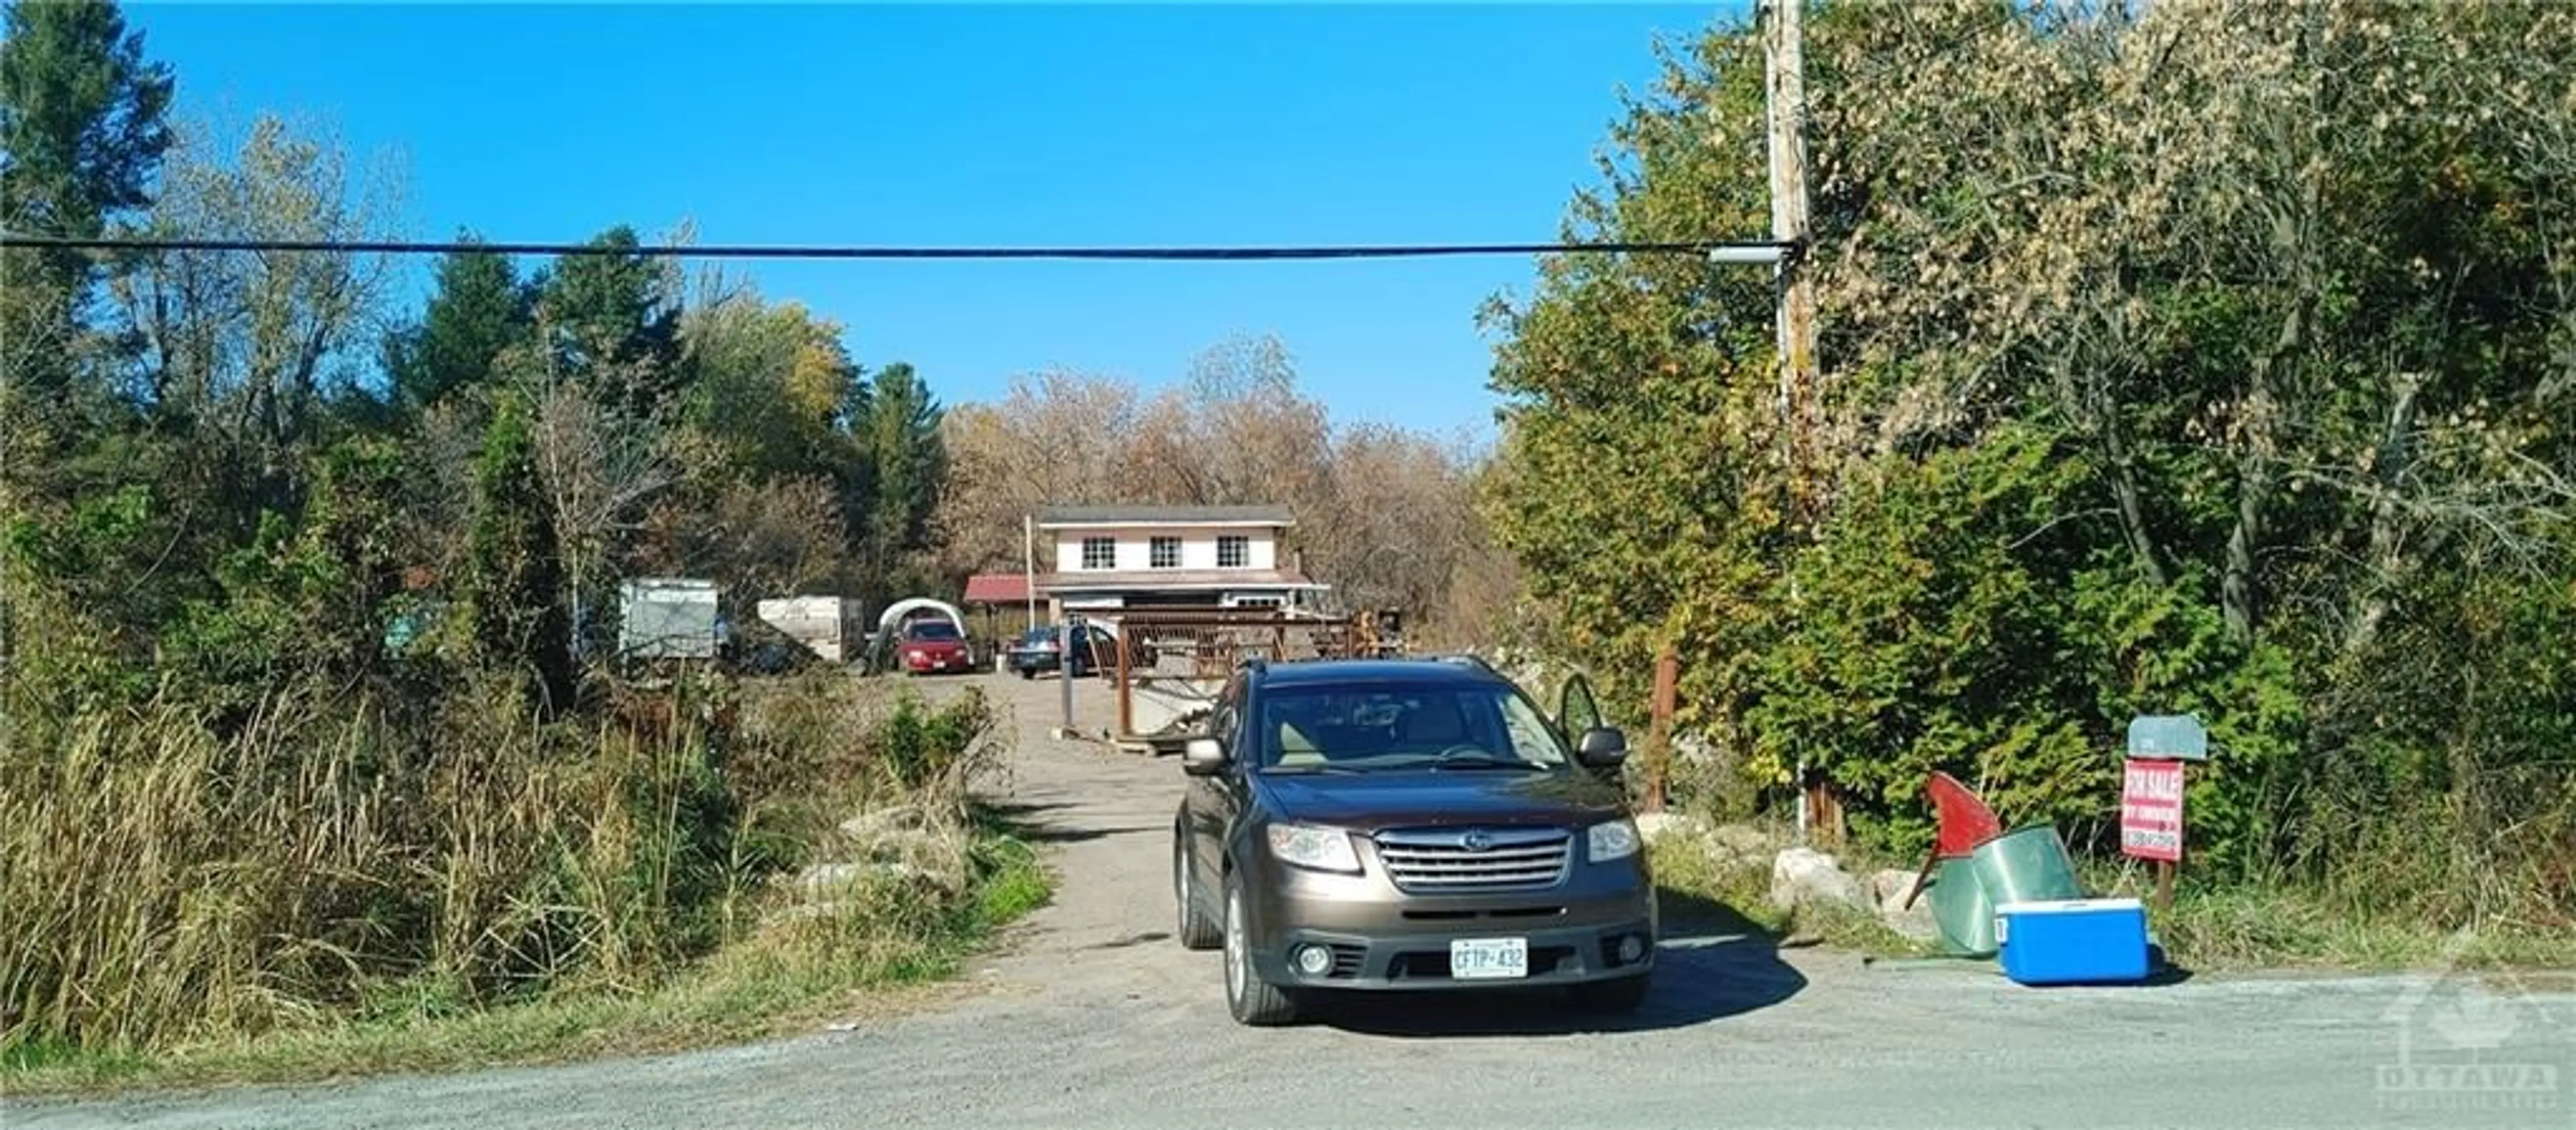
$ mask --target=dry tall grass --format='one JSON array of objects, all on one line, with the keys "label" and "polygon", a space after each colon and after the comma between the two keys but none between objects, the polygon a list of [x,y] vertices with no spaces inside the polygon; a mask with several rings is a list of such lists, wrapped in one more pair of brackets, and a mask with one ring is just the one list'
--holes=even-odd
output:
[{"label": "dry tall grass", "polygon": [[237,734],[217,734],[185,703],[165,694],[138,708],[96,709],[49,701],[15,671],[0,692],[8,726],[0,776],[0,1046],[146,1049],[364,1016],[438,1014],[569,991],[640,992],[755,927],[788,873],[836,847],[839,823],[857,811],[895,804],[961,828],[971,775],[992,762],[986,707],[978,695],[935,711],[910,702],[870,709],[852,680],[830,675],[764,688],[746,705],[723,683],[624,694],[590,717],[544,725],[498,681],[469,681],[424,710],[399,711],[364,693],[272,695]]}]

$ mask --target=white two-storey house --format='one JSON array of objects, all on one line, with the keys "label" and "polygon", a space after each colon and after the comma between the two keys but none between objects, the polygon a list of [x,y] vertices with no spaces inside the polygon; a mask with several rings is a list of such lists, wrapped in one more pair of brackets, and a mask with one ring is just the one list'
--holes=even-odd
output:
[{"label": "white two-storey house", "polygon": [[1051,552],[1051,570],[1037,575],[1035,591],[1056,618],[1069,611],[1157,608],[1303,608],[1327,587],[1308,580],[1282,545],[1294,521],[1286,507],[1276,506],[1088,507],[1050,507],[1035,515],[1034,528],[1042,549]]}]

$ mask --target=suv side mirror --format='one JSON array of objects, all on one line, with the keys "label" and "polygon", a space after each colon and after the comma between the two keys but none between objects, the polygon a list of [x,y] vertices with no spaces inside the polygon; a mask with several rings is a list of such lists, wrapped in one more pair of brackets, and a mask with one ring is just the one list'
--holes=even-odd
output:
[{"label": "suv side mirror", "polygon": [[1577,760],[1587,767],[1598,768],[1616,767],[1622,763],[1628,752],[1623,732],[1618,727],[1596,726],[1584,731],[1576,749]]},{"label": "suv side mirror", "polygon": [[1185,773],[1192,776],[1211,776],[1222,772],[1230,761],[1222,743],[1214,737],[1199,737],[1188,740],[1183,749],[1183,768]]}]

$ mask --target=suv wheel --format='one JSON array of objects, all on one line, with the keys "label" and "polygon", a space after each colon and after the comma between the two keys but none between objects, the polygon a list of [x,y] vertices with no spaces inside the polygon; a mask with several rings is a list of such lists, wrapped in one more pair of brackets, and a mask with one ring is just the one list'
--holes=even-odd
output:
[{"label": "suv wheel", "polygon": [[1643,1005],[1649,994],[1651,974],[1642,974],[1613,980],[1583,983],[1569,987],[1575,1004],[1584,1011],[1618,1014],[1634,1013]]},{"label": "suv wheel", "polygon": [[1185,843],[1176,831],[1174,853],[1174,891],[1177,908],[1177,935],[1182,945],[1189,950],[1205,950],[1218,947],[1223,941],[1221,925],[1211,917],[1196,886],[1195,875]]},{"label": "suv wheel", "polygon": [[1237,1022],[1255,1027],[1291,1024],[1296,1018],[1296,1001],[1286,991],[1261,980],[1251,963],[1242,888],[1240,878],[1229,873],[1225,882],[1225,919],[1223,942],[1227,996],[1230,1013]]}]

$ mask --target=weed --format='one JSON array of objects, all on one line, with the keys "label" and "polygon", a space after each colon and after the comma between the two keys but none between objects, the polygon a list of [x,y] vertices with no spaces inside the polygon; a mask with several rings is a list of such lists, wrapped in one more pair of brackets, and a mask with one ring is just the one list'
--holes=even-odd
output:
[{"label": "weed", "polygon": [[[844,676],[765,687],[738,711],[722,685],[629,693],[594,713],[543,722],[510,680],[471,684],[415,728],[373,702],[280,693],[258,702],[231,734],[217,734],[177,699],[50,717],[13,693],[12,719],[49,718],[42,736],[14,726],[0,764],[0,900],[25,927],[0,938],[0,1067],[24,1086],[152,1079],[297,1077],[379,1067],[434,1067],[740,1035],[813,1007],[845,1007],[863,989],[939,976],[991,928],[1044,902],[1048,880],[1032,851],[968,809],[969,786],[998,761],[989,707],[976,695],[933,709],[908,696],[880,707]],[[901,813],[900,833],[855,843],[853,815]],[[859,878],[827,892],[801,878],[826,862]]]}]

